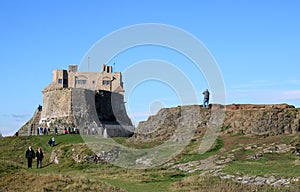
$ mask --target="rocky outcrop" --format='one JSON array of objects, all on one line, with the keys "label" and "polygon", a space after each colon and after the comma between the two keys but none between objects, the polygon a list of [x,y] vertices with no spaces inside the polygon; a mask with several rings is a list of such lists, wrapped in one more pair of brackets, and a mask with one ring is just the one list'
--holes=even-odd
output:
[{"label": "rocky outcrop", "polygon": [[[233,174],[229,174],[224,172],[224,168],[228,166],[228,164],[236,159],[236,153],[241,150],[243,151],[256,150],[256,154],[260,154],[261,158],[265,153],[273,154],[271,153],[285,154],[292,153],[295,148],[294,143],[293,145],[281,144],[272,143],[268,145],[264,144],[259,146],[255,144],[243,146],[244,147],[235,148],[225,155],[213,155],[207,158],[176,164],[175,161],[165,164],[165,167],[168,168],[177,169],[189,173],[193,173],[197,171],[201,171],[200,175],[210,174],[213,176],[219,177],[222,179],[228,179],[244,184],[260,185],[283,186],[288,186],[292,184],[300,181],[300,177],[285,177],[279,176],[275,174],[261,176],[255,175],[244,175],[240,173]],[[256,158],[247,158],[254,161],[259,160]],[[257,157],[257,155],[254,156]]]},{"label": "rocky outcrop", "polygon": [[226,115],[222,130],[224,133],[243,134],[265,134],[263,135],[269,134],[273,135],[282,134],[290,134],[295,133],[300,131],[300,109],[291,107],[287,105],[277,105],[276,107],[272,107],[275,105],[268,105],[264,108],[257,109],[244,109],[230,110],[226,111]]},{"label": "rocky outcrop", "polygon": [[[154,142],[157,141],[166,141],[175,131],[178,127],[188,123],[196,127],[196,132],[204,132],[206,129],[208,124],[212,122],[212,110],[221,110],[224,112],[225,116],[224,120],[220,127],[216,130],[222,134],[241,134],[245,135],[250,134],[266,135],[289,134],[300,132],[300,109],[290,105],[285,104],[269,105],[232,104],[227,106],[219,105],[212,105],[210,109],[203,109],[202,106],[197,105],[185,106],[177,106],[179,107],[161,109],[156,115],[148,117],[148,121],[140,122],[132,139],[134,141]],[[193,113],[198,116],[188,115]]]},{"label": "rocky outcrop", "polygon": [[114,162],[118,157],[119,153],[119,149],[117,148],[113,148],[113,149],[109,151],[105,151],[103,150],[98,152],[91,155],[88,155],[84,156],[84,161],[91,162],[99,163],[103,163]]},{"label": "rocky outcrop", "polygon": [[51,153],[49,161],[51,163],[59,164],[59,159],[60,159],[62,155],[62,151],[59,149],[55,150],[54,149]]},{"label": "rocky outcrop", "polygon": [[[259,104],[255,105],[251,104],[232,104],[230,105],[222,106],[223,109],[225,107],[227,111],[234,110],[253,110],[270,109],[286,109],[295,108],[294,106],[286,104],[271,104],[267,105]],[[219,105],[214,105],[217,106]]]}]

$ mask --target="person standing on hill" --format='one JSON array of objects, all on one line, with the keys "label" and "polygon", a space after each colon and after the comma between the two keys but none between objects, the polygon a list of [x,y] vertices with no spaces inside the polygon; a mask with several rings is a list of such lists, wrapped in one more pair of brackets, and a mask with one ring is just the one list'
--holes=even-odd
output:
[{"label": "person standing on hill", "polygon": [[29,146],[26,152],[25,157],[27,158],[28,162],[28,168],[32,168],[32,159],[35,158],[35,154],[34,151],[31,146]]},{"label": "person standing on hill", "polygon": [[43,153],[41,147],[38,147],[38,149],[36,153],[37,167],[38,168],[40,164],[40,168],[42,168],[42,162],[44,155],[43,157]]},{"label": "person standing on hill", "polygon": [[206,108],[208,108],[209,102],[209,96],[210,94],[207,88],[202,94],[204,95],[203,107]]}]

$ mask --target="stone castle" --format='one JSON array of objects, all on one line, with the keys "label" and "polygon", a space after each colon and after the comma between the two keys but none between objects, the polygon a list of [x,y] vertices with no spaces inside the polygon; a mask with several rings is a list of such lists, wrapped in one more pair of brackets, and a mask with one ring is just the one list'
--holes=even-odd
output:
[{"label": "stone castle", "polygon": [[112,137],[117,136],[127,137],[132,135],[134,130],[132,123],[127,114],[124,103],[124,92],[121,72],[113,72],[113,67],[103,64],[101,72],[78,72],[78,65],[69,65],[69,69],[55,70],[53,72],[52,82],[42,90],[43,96],[43,105],[36,110],[33,116],[18,132],[21,135],[38,135],[38,127],[49,128],[54,131],[55,126],[61,132],[66,128],[74,128],[78,129],[80,133],[84,134],[91,133],[91,129],[95,133]]}]

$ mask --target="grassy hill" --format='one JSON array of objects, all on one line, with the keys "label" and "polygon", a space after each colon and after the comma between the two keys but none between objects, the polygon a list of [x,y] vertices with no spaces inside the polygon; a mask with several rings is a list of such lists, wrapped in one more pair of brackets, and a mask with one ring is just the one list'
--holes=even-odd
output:
[{"label": "grassy hill", "polygon": [[[7,137],[0,139],[0,151],[1,155],[0,172],[0,191],[123,191],[201,191],[277,191],[300,191],[300,173],[299,157],[295,154],[295,150],[299,147],[300,135],[295,133],[294,135],[262,136],[224,135],[219,137],[212,148],[206,154],[198,154],[197,150],[201,141],[201,136],[195,137],[183,151],[169,162],[161,166],[147,169],[130,169],[118,167],[109,163],[96,163],[84,161],[77,163],[72,156],[74,149],[80,150],[81,156],[94,153],[87,146],[80,135],[62,135],[56,136],[56,144],[53,148],[48,145],[48,140],[53,136]],[[42,146],[45,156],[42,169],[35,168],[35,160],[32,169],[28,169],[25,157],[25,151],[30,144],[36,150],[38,146]],[[261,185],[237,181],[247,181],[245,177],[252,177],[256,179],[265,177],[284,178],[289,178],[290,184],[284,187],[279,185],[274,186],[265,184]],[[114,138],[119,143],[136,148],[148,148],[159,144],[157,143],[131,143],[127,138]],[[60,150],[62,153],[59,164],[48,163],[52,150]],[[271,152],[271,149],[282,148],[275,152]],[[93,142],[92,135],[89,142]],[[211,162],[216,162],[212,166]]]}]

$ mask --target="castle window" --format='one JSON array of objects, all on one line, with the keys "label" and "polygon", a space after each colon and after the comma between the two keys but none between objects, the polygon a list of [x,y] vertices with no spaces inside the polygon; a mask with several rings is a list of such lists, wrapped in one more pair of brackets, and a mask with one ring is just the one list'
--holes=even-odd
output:
[{"label": "castle window", "polygon": [[76,80],[76,84],[86,84],[86,80]]},{"label": "castle window", "polygon": [[58,83],[61,84],[63,83],[63,79],[58,79]]},{"label": "castle window", "polygon": [[102,85],[110,85],[110,80],[103,80]]}]

